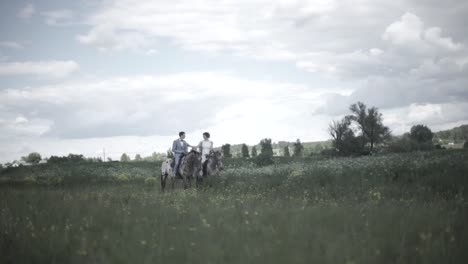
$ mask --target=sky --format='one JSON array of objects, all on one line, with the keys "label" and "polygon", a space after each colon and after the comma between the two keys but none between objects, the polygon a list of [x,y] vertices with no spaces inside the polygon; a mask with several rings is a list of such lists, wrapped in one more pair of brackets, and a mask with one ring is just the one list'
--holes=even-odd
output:
[{"label": "sky", "polygon": [[180,131],[186,131],[189,144],[197,144],[205,131],[210,132],[215,145],[244,143],[256,144],[263,138],[271,138],[275,141],[316,141],[329,139],[328,125],[348,113],[349,105],[358,101],[377,107],[383,112],[384,123],[397,135],[408,131],[413,124],[425,124],[435,131],[468,123],[468,1],[461,0],[216,0],[141,1],[137,0],[13,1],[0,0],[0,162],[12,161],[35,150],[44,156],[80,153],[90,157],[102,156],[105,148],[107,157],[118,158],[122,153],[148,155],[155,151],[166,152]]}]

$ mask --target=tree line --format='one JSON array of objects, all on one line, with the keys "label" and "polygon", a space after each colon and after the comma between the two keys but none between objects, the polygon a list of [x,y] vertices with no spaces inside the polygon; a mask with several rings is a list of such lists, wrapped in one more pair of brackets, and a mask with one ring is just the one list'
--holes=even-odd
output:
[{"label": "tree line", "polygon": [[[349,106],[350,113],[339,120],[332,121],[328,128],[329,135],[331,136],[332,148],[322,150],[321,154],[325,156],[346,156],[367,155],[382,151],[393,152],[404,152],[439,149],[443,148],[440,144],[434,144],[434,138],[439,138],[458,140],[464,140],[464,148],[468,148],[468,125],[464,125],[447,131],[442,131],[435,134],[424,124],[420,124],[412,126],[409,132],[405,133],[401,136],[393,136],[389,128],[384,125],[382,113],[375,107],[368,107],[362,102],[358,102]],[[257,150],[257,146],[253,146],[250,151],[246,144],[242,144],[240,154],[240,158],[252,158],[257,164],[264,165],[273,163],[273,159],[274,153],[271,138],[264,138],[259,142],[260,150]],[[80,162],[102,162],[102,158],[86,158],[82,155],[70,154],[67,157],[51,156],[46,163]],[[136,154],[133,159],[125,153],[120,156],[120,162],[141,161],[154,161],[163,160],[173,154],[168,151],[167,154],[154,152],[151,156],[143,158],[140,154]],[[283,147],[281,156],[295,158],[304,156],[304,146],[298,138],[291,146],[287,145]],[[38,164],[42,159],[41,154],[34,152],[20,159],[29,164]],[[225,158],[232,158],[231,148],[231,144],[225,144],[221,146],[221,150]],[[109,157],[107,161],[113,161]]]}]

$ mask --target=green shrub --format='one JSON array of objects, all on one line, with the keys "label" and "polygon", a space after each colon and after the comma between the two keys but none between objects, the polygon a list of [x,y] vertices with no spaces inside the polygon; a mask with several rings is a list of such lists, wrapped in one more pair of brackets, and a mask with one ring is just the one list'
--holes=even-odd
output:
[{"label": "green shrub", "polygon": [[120,173],[122,174],[118,174],[114,176],[114,180],[117,182],[128,182],[130,181],[130,177],[126,174],[124,173]]},{"label": "green shrub", "polygon": [[433,141],[420,142],[414,139],[407,133],[408,134],[404,134],[401,138],[395,138],[391,143],[390,141],[389,148],[388,146],[390,152],[399,153],[403,152],[420,151],[424,151],[431,150],[435,149],[435,147],[432,142]]},{"label": "green shrub", "polygon": [[156,185],[157,183],[157,178],[155,177],[149,177],[144,180],[146,181],[144,181],[146,186],[150,186],[151,187]]}]

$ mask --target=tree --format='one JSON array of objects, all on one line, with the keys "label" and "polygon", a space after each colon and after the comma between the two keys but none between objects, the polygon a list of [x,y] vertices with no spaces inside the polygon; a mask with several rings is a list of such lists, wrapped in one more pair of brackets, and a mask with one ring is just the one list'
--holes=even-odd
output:
[{"label": "tree", "polygon": [[241,153],[242,153],[242,157],[244,158],[248,158],[250,157],[248,147],[246,144],[242,144]]},{"label": "tree", "polygon": [[468,149],[468,141],[465,141],[464,145],[463,146],[464,149]]},{"label": "tree", "polygon": [[28,155],[21,158],[24,161],[31,164],[38,164],[41,160],[42,158],[40,154],[36,152],[33,152],[29,154]]},{"label": "tree", "polygon": [[47,161],[47,163],[54,163],[73,162],[85,162],[94,161],[91,159],[87,159],[81,154],[70,154],[67,156],[60,157],[58,156],[51,156]]},{"label": "tree", "polygon": [[256,157],[255,161],[257,164],[258,165],[262,166],[272,164],[273,162],[273,158],[272,160],[273,155],[272,140],[268,138],[264,138],[266,139],[262,139],[260,143],[261,149],[261,153]]},{"label": "tree", "polygon": [[284,157],[290,157],[290,155],[289,146],[285,146],[284,149],[283,153],[284,151]]},{"label": "tree", "polygon": [[261,146],[261,153],[260,155],[267,157],[271,157],[273,156],[272,141],[272,140],[268,138],[264,138],[266,139],[261,140],[260,144]]},{"label": "tree", "polygon": [[130,161],[130,157],[125,153],[124,152],[121,156],[120,161],[123,162],[128,162]]},{"label": "tree", "polygon": [[390,132],[389,128],[383,125],[383,119],[381,114],[376,107],[372,107],[368,109],[366,105],[361,102],[359,102],[350,106],[351,115],[347,116],[348,119],[357,123],[359,129],[362,137],[362,141],[363,147],[368,143],[370,144],[370,151],[372,152],[375,145],[382,142],[390,137]]},{"label": "tree", "polygon": [[360,142],[359,138],[355,136],[354,131],[350,128],[351,122],[350,118],[346,117],[339,121],[334,121],[330,124],[329,128],[329,132],[332,137],[332,145],[335,151],[340,155],[347,155],[361,153],[362,151],[362,145]]},{"label": "tree", "polygon": [[140,154],[136,154],[134,160],[135,161],[142,161],[143,160]]},{"label": "tree", "polygon": [[232,157],[231,151],[230,147],[232,146],[229,144],[224,144],[223,146],[222,144],[221,150],[222,148],[222,152],[224,156],[224,157],[228,158]]},{"label": "tree", "polygon": [[67,161],[74,162],[82,162],[86,161],[85,157],[81,154],[70,154],[66,157]]},{"label": "tree", "polygon": [[415,141],[419,143],[431,144],[433,139],[434,135],[430,129],[427,126],[423,125],[414,125],[416,126],[412,126],[410,132],[410,138]]},{"label": "tree", "polygon": [[257,151],[256,146],[253,146],[251,152],[251,157],[256,157],[257,155]]},{"label": "tree", "polygon": [[298,138],[297,140],[294,144],[294,150],[293,154],[295,157],[299,157],[303,155],[302,154],[304,147]]}]

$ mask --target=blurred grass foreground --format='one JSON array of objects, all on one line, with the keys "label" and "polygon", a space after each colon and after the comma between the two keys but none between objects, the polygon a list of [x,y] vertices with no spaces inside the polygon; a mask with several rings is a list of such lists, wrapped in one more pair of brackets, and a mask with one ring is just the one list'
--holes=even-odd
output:
[{"label": "blurred grass foreground", "polygon": [[42,164],[35,166],[3,169],[0,176],[0,263],[339,263],[468,263],[468,150],[445,150],[440,151],[348,158],[320,159],[277,159],[273,165],[258,167],[246,159],[226,160],[226,169],[221,177],[210,179],[202,188],[178,189],[161,194],[158,179],[159,163],[124,163]]}]

